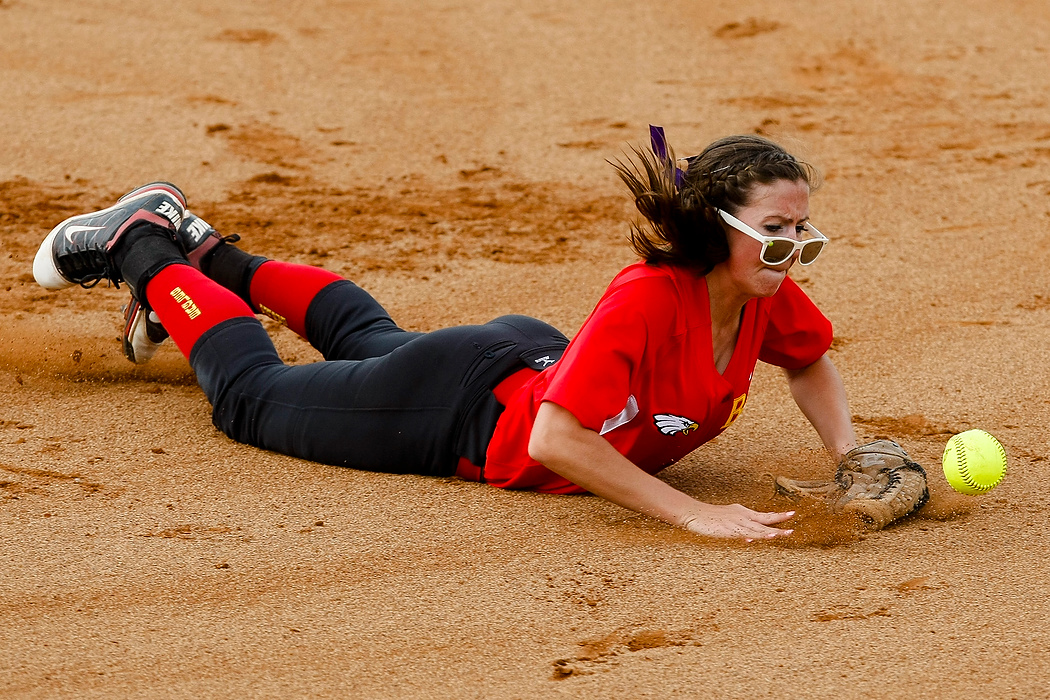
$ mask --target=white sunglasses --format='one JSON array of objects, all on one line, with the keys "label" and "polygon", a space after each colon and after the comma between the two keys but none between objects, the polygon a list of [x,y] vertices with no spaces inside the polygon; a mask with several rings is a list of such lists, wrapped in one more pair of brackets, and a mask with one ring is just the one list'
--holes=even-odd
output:
[{"label": "white sunglasses", "polygon": [[805,225],[806,230],[815,236],[806,240],[800,241],[785,237],[779,237],[767,236],[760,233],[724,210],[718,209],[720,216],[732,227],[754,239],[760,241],[763,245],[760,257],[763,263],[770,266],[780,265],[790,259],[797,250],[801,251],[798,262],[802,265],[808,265],[814,262],[821,252],[828,241],[827,237],[809,223]]}]

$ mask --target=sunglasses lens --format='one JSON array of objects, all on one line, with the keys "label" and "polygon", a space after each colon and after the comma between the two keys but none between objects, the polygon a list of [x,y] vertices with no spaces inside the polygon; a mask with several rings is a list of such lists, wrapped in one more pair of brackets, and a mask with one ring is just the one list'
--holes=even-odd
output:
[{"label": "sunglasses lens", "polygon": [[799,262],[804,265],[808,265],[814,261],[822,251],[825,242],[821,240],[814,240],[804,244],[800,253]]},{"label": "sunglasses lens", "polygon": [[787,240],[769,240],[763,249],[762,256],[763,262],[770,265],[778,265],[790,258],[794,251],[794,246],[792,242]]}]

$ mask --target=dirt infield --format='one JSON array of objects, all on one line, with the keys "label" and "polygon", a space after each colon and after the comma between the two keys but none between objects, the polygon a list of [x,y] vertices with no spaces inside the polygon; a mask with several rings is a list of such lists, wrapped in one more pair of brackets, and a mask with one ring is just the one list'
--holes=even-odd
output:
[{"label": "dirt infield", "polygon": [[[0,127],[0,532],[0,693],[3,697],[720,698],[1044,698],[1050,696],[1048,437],[1050,370],[1050,6],[1043,0],[652,2],[351,1],[122,3],[114,1],[0,0]],[[833,240],[819,264],[791,272],[835,324],[834,351],[861,437],[892,436],[931,471],[933,499],[920,515],[873,535],[821,512],[804,511],[790,540],[758,546],[704,541],[596,499],[507,492],[464,481],[362,473],[314,464],[235,444],[216,431],[190,368],[171,344],[145,367],[125,362],[118,341],[123,289],[45,291],[34,284],[30,262],[43,235],[66,216],[101,207],[142,182],[166,178],[185,189],[191,208],[256,254],[325,266],[372,290],[405,327],[422,330],[524,312],[574,333],[614,273],[633,259],[624,241],[631,208],[608,162],[646,140],[648,123],[662,124],[682,155],[730,132],[771,135],[818,167],[825,181],[812,202],[813,221]],[[744,415],[731,430],[664,473],[668,481],[703,500],[776,508],[767,473],[822,476],[833,469],[777,371],[761,365]],[[1009,475],[997,490],[974,499],[953,494],[940,474],[940,453],[949,435],[976,426],[997,435],[1010,455]],[[304,341],[266,321],[289,363],[318,359]]]}]

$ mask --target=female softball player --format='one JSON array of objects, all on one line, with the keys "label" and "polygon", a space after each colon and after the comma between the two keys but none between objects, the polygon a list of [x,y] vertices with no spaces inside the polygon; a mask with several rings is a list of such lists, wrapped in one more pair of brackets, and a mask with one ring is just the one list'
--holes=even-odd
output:
[{"label": "female softball player", "polygon": [[[645,220],[632,228],[632,245],[643,260],[618,273],[572,342],[543,321],[508,315],[485,324],[418,333],[401,330],[367,292],[330,271],[248,255],[187,210],[183,192],[169,183],[151,183],[129,193],[108,209],[66,219],[47,235],[34,261],[35,279],[49,290],[106,280],[127,282],[132,293],[125,332],[126,355],[142,362],[168,333],[188,359],[213,408],[213,423],[234,440],[306,459],[367,470],[461,477],[502,487],[556,493],[592,493],[630,509],[703,535],[752,539],[790,534],[774,525],[791,518],[792,512],[763,513],[740,506],[700,502],[653,476],[727,429],[742,413],[757,360],[783,367],[793,396],[836,462],[856,444],[842,380],[826,353],[833,337],[830,323],[786,273],[794,263],[812,264],[828,240],[808,222],[812,170],[773,142],[751,135],[717,140],[698,155],[677,162],[657,126],[652,128],[653,151],[635,150],[640,162],[617,165]],[[283,364],[256,313],[278,318],[320,350],[325,361],[295,367]]]}]

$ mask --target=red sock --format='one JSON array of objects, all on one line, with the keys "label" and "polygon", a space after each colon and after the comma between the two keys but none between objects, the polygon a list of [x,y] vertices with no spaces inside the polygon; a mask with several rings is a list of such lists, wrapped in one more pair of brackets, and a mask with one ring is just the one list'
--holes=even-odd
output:
[{"label": "red sock", "polygon": [[259,267],[252,278],[250,289],[251,302],[264,314],[286,325],[297,334],[305,338],[305,318],[309,305],[320,290],[333,282],[344,278],[337,274],[323,269],[311,266],[277,261],[267,261]]},{"label": "red sock", "polygon": [[174,264],[166,267],[150,280],[146,288],[146,296],[150,306],[158,315],[163,325],[183,354],[188,358],[195,343],[206,331],[225,320],[241,316],[255,317],[251,309],[236,295],[206,277],[199,271],[188,265]]}]

